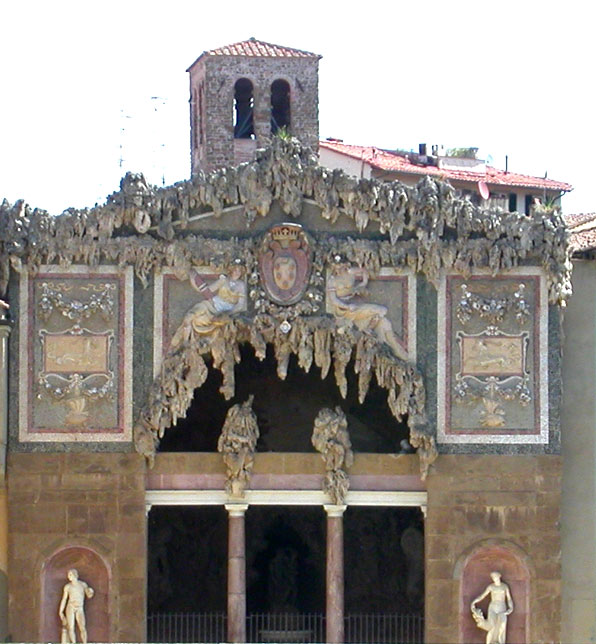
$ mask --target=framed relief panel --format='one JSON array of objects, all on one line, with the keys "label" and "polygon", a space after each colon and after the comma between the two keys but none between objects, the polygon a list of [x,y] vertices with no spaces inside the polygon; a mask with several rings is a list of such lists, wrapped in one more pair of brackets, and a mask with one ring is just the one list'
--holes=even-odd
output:
[{"label": "framed relief panel", "polygon": [[327,270],[326,289],[326,312],[334,316],[339,326],[346,325],[369,329],[378,327],[381,332],[377,334],[380,340],[387,342],[395,355],[405,361],[416,362],[416,279],[414,274],[410,271],[387,267],[382,269],[374,276],[369,275],[367,269],[347,264],[339,264]]},{"label": "framed relief panel", "polygon": [[194,267],[187,278],[180,279],[173,270],[168,269],[156,274],[154,290],[154,349],[153,362],[154,376],[158,375],[164,357],[172,344],[184,330],[183,322],[187,321],[199,334],[209,334],[217,325],[217,317],[246,309],[246,280],[243,267],[238,266],[230,268],[230,274],[224,274],[211,267]]},{"label": "framed relief panel", "polygon": [[132,345],[132,268],[122,270],[114,266],[74,267],[41,266],[39,272],[33,276],[22,274],[20,284],[20,355],[19,436],[21,441],[131,441],[132,413],[131,395]]},{"label": "framed relief panel", "polygon": [[525,266],[494,277],[484,273],[476,273],[468,278],[457,275],[445,275],[441,281],[438,304],[438,441],[445,443],[548,443],[548,310],[546,284],[541,269]]}]

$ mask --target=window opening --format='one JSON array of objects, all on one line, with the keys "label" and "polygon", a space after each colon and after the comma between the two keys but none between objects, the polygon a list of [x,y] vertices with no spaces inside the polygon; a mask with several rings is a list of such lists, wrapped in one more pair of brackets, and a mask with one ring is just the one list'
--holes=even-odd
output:
[{"label": "window opening", "polygon": [[527,194],[525,197],[525,214],[529,215],[530,213],[531,215],[531,210],[533,203],[533,195]]},{"label": "window opening", "polygon": [[517,194],[513,193],[509,193],[509,203],[508,208],[509,212],[516,212],[517,210]]},{"label": "window opening", "polygon": [[204,129],[203,122],[204,124],[203,114],[204,92],[204,87],[202,83],[199,88],[199,94],[198,117],[197,119],[198,123],[198,128],[199,144],[203,144],[204,134]]},{"label": "window opening", "polygon": [[244,78],[239,80],[235,83],[234,104],[234,138],[241,139],[250,139],[254,138],[254,121],[253,117],[254,109],[253,83],[249,80]]},{"label": "window opening", "polygon": [[279,78],[273,82],[271,86],[271,133],[275,135],[281,128],[290,129],[290,88],[288,82]]}]

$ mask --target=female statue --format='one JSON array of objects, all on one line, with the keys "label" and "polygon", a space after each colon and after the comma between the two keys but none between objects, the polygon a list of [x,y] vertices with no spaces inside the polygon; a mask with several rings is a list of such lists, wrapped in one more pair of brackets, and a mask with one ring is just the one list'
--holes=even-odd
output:
[{"label": "female statue", "polygon": [[191,285],[205,298],[196,304],[186,313],[182,322],[174,334],[171,341],[171,349],[175,349],[195,335],[209,335],[225,323],[225,315],[232,314],[246,309],[246,287],[243,277],[243,267],[235,264],[230,270],[229,275],[222,274],[218,279],[208,285],[198,273],[194,273],[190,278]]},{"label": "female statue", "polygon": [[[478,627],[483,630],[487,630],[486,644],[505,644],[506,631],[507,625],[507,617],[512,613],[514,608],[510,590],[507,584],[501,581],[501,573],[497,572],[491,572],[490,575],[493,583],[489,584],[482,594],[473,600],[471,604],[471,609],[472,615]],[[491,596],[486,618],[484,618],[482,611],[475,605],[489,595]]]},{"label": "female statue", "polygon": [[406,355],[394,332],[390,321],[387,317],[387,308],[382,305],[362,301],[359,296],[364,293],[369,281],[369,272],[363,267],[353,267],[348,264],[340,263],[333,267],[327,282],[327,301],[330,312],[337,318],[346,320],[354,325],[361,331],[372,333],[381,341],[386,343],[397,357],[406,360]]}]

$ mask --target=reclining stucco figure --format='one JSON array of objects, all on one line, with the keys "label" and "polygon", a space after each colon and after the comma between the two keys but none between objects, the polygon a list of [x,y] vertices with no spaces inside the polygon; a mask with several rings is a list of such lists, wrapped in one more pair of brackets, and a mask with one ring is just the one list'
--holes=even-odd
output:
[{"label": "reclining stucco figure", "polygon": [[197,272],[191,276],[190,284],[204,297],[186,313],[182,322],[173,335],[170,345],[171,349],[176,349],[182,344],[189,341],[195,334],[199,336],[207,336],[226,323],[226,316],[245,310],[246,306],[246,286],[243,279],[244,269],[239,265],[233,265],[228,275],[224,274],[208,285]]},{"label": "reclining stucco figure", "polygon": [[386,343],[397,357],[403,360],[407,359],[404,349],[400,345],[391,323],[387,316],[388,311],[385,306],[364,301],[361,296],[366,290],[369,280],[369,273],[365,268],[351,266],[345,263],[339,263],[332,268],[327,281],[327,298],[329,311],[339,320],[355,326],[361,331],[374,335],[382,342]]},{"label": "reclining stucco figure", "polygon": [[[75,622],[78,627],[82,643],[87,644],[87,634],[84,607],[85,598],[92,598],[94,594],[94,590],[85,582],[80,580],[76,569],[72,569],[67,572],[68,583],[64,586],[63,593],[58,613],[63,627],[63,634],[66,628],[68,638],[67,643],[76,644]],[[62,640],[64,643],[64,635]]]}]

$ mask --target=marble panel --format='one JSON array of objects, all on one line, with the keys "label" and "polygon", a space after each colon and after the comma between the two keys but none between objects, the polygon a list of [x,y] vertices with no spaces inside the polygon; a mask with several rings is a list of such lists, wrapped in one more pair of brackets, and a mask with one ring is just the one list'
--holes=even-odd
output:
[{"label": "marble panel", "polygon": [[437,438],[442,443],[540,444],[548,443],[548,308],[545,276],[538,267],[521,267],[495,276],[479,271],[467,278],[453,274],[442,276],[438,299],[438,418]]},{"label": "marble panel", "polygon": [[20,381],[19,386],[19,437],[22,442],[127,441],[131,439],[132,415],[131,397],[132,355],[132,268],[122,269],[113,266],[83,267],[41,266],[39,272],[33,276],[23,273],[20,283],[20,302],[21,312],[19,334]]}]

